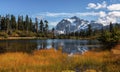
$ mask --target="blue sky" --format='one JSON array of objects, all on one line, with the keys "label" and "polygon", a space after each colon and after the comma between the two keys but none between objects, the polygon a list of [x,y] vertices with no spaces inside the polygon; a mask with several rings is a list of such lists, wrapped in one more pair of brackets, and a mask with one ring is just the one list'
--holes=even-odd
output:
[{"label": "blue sky", "polygon": [[[0,15],[13,14],[16,16],[20,15],[24,15],[28,14],[29,16],[33,18],[38,17],[40,19],[46,19],[48,20],[51,27],[55,26],[57,23],[58,22],[64,18],[69,18],[69,17],[77,15],[80,18],[82,18],[86,20],[95,20],[101,22],[99,21],[103,22],[101,20],[107,19],[107,17],[114,17],[110,15],[110,14],[114,15],[112,14],[120,14],[120,10],[119,8],[116,10],[113,8],[118,7],[120,6],[120,0],[0,0]],[[117,20],[115,15],[114,18],[115,19],[111,21],[115,22]],[[103,23],[106,22],[105,20]],[[119,18],[118,15],[117,18]]]}]

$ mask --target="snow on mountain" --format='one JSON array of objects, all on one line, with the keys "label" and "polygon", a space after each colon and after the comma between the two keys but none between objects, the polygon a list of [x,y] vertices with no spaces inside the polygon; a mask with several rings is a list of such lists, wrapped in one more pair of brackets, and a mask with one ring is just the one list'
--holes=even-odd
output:
[{"label": "snow on mountain", "polygon": [[66,19],[72,23],[76,20],[74,19]]},{"label": "snow on mountain", "polygon": [[59,22],[56,27],[56,32],[59,34],[64,34],[78,31],[83,30],[89,29],[88,28],[89,23],[90,24],[93,30],[94,29],[101,29],[103,25],[94,21],[89,22],[89,21],[82,19],[79,18],[75,16],[67,19],[64,19]]}]

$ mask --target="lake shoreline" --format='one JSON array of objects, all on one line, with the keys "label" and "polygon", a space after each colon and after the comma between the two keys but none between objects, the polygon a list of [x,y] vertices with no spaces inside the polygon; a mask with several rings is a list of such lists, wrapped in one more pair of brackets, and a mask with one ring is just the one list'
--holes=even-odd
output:
[{"label": "lake shoreline", "polygon": [[48,38],[38,37],[7,37],[9,38],[0,37],[0,40],[20,40],[25,39],[29,40],[34,39],[46,39]]},{"label": "lake shoreline", "polygon": [[69,39],[82,40],[94,40],[98,38],[91,38],[93,39],[89,38],[53,38],[41,37],[10,37],[4,38],[6,37],[0,37],[0,40],[20,40],[25,39],[29,40],[34,39]]}]

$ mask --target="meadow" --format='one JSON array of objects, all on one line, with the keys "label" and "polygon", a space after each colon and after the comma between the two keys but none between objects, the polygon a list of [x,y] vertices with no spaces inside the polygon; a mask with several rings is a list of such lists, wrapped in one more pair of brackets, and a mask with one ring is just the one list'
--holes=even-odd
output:
[{"label": "meadow", "polygon": [[[32,54],[22,53],[23,52],[6,53],[0,54],[0,72],[74,72],[78,71],[81,72],[120,72],[120,55],[118,54],[116,54],[115,50],[107,51],[95,52],[89,51],[87,52],[82,55],[76,54],[72,56],[68,56],[68,54],[64,53],[63,54],[61,50],[58,50],[50,49],[48,50],[45,49],[43,50],[34,51]],[[116,48],[120,48],[119,44]]]}]

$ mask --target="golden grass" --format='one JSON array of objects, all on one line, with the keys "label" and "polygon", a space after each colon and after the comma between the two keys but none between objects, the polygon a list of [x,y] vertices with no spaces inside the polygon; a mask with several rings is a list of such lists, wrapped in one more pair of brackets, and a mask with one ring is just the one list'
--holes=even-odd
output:
[{"label": "golden grass", "polygon": [[113,48],[115,49],[112,49],[113,54],[115,54],[120,55],[120,45],[118,45]]},{"label": "golden grass", "polygon": [[80,71],[92,72],[96,71],[96,72],[100,71],[109,72],[118,72],[120,71],[119,66],[120,68],[120,56],[116,57],[108,51],[98,52],[87,52],[83,55],[78,55],[70,56],[70,58],[67,54],[63,54],[60,50],[57,51],[53,49],[48,49],[50,50],[42,50],[34,51],[33,54],[21,53],[9,53],[1,54],[0,57],[1,58],[0,61],[0,72],[64,72],[69,71],[74,72],[76,69]]},{"label": "golden grass", "polygon": [[[63,55],[60,51],[56,51],[52,49],[48,50],[42,50],[36,51],[32,54],[20,53],[9,53],[1,54],[0,57],[1,58],[0,61],[0,70],[5,70],[5,72],[8,68],[8,70],[11,69],[9,70],[13,69],[13,71],[17,71],[15,70],[21,71],[21,67],[23,70],[24,68],[28,68],[29,70],[29,67],[34,67],[32,68],[37,67],[42,67],[46,66],[46,67],[54,64],[55,66],[55,63],[60,63],[62,59],[63,57],[64,59],[65,54]],[[25,69],[25,72],[26,72],[27,69]]]}]

